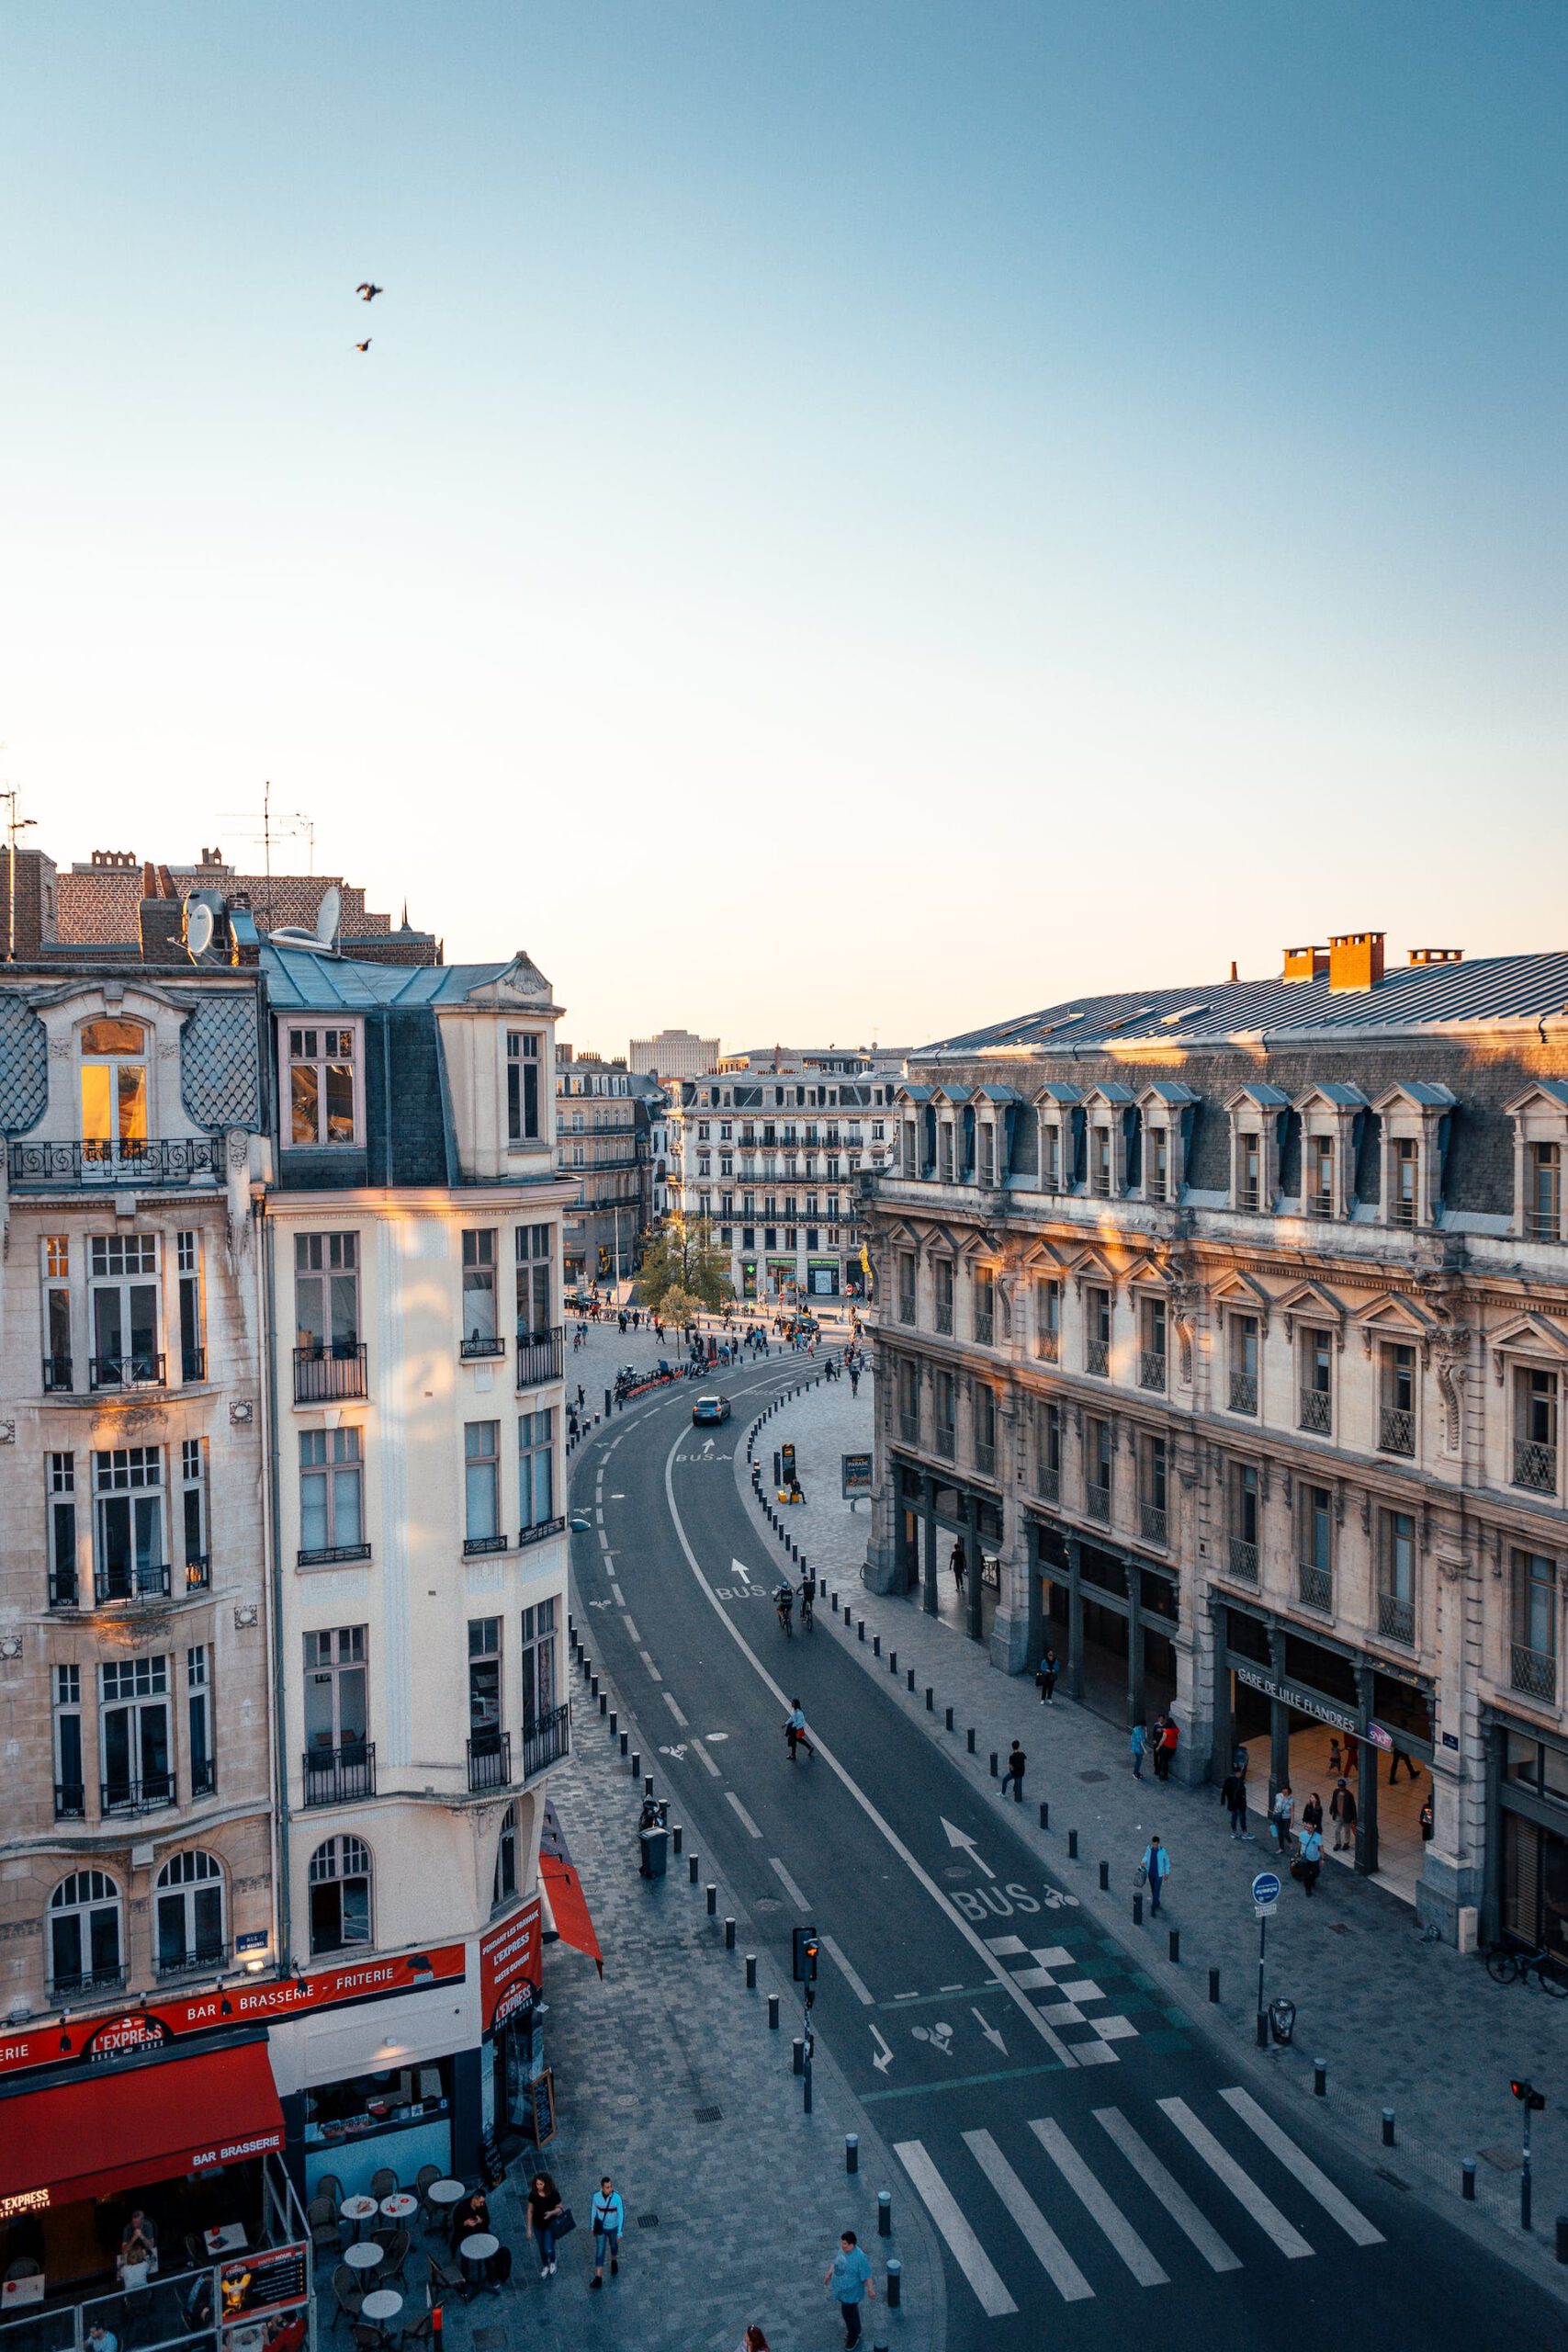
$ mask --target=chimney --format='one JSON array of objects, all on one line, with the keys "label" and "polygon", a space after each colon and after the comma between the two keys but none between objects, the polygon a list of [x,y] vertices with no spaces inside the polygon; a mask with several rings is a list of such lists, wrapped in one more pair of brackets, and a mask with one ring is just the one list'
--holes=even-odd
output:
[{"label": "chimney", "polygon": [[1408,952],[1409,966],[1450,965],[1462,961],[1462,950],[1455,947],[1412,947]]},{"label": "chimney", "polygon": [[1230,963],[1229,982],[1235,983],[1238,979],[1238,968],[1237,960],[1233,958]]},{"label": "chimney", "polygon": [[1329,936],[1329,983],[1333,992],[1359,992],[1375,988],[1384,976],[1384,933],[1381,931],[1366,931]]},{"label": "chimney", "polygon": [[1324,944],[1308,944],[1286,948],[1283,952],[1282,979],[1286,982],[1307,982],[1324,975],[1329,968],[1329,949]]}]

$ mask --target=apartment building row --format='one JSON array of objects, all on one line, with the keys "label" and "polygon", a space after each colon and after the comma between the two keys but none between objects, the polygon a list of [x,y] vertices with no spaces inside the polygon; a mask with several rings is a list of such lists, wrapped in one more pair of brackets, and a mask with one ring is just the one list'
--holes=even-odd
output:
[{"label": "apartment building row", "polygon": [[564,1227],[565,1277],[569,1290],[617,1281],[634,1275],[649,1234],[667,1210],[667,1094],[657,1077],[628,1069],[626,1060],[578,1051],[562,1042],[558,1052],[556,1067],[559,1163],[575,1186]]},{"label": "apartment building row", "polygon": [[[181,2055],[265,2029],[288,2165],[307,2195],[323,2172],[355,2190],[379,2170],[472,2169],[484,2135],[522,2120],[538,2066],[539,1836],[550,1767],[569,1751],[562,1433],[562,1217],[574,1188],[556,1170],[555,1003],[527,956],[468,967],[367,961],[270,939],[220,896],[211,918],[134,957],[62,951],[0,968],[0,1696],[8,1799],[0,1841],[0,2097],[19,2083],[73,2095],[85,2061]],[[49,2276],[93,2255],[92,2232],[67,2199]]]},{"label": "apartment building row", "polygon": [[1079,1000],[912,1055],[894,1104],[897,1156],[867,1201],[879,1282],[878,1492],[867,1574],[880,1588],[935,1594],[953,1541],[973,1557],[968,1628],[1014,1673],[1055,1643],[1071,1689],[1128,1722],[1174,1710],[1187,1772],[1223,1771],[1240,1739],[1262,1784],[1323,1785],[1337,1755],[1361,1790],[1357,1857],[1449,1933],[1568,1941],[1568,1724],[1562,1663],[1568,1550],[1562,1410],[1568,1371],[1568,954],[1466,961],[1438,949],[1385,970],[1382,934],[1356,933],[1288,954],[1278,978]]}]

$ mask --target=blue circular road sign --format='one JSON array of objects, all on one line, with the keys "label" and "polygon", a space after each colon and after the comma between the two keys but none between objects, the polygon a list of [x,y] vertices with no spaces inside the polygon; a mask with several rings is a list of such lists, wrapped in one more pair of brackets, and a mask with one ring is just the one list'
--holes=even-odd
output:
[{"label": "blue circular road sign", "polygon": [[1252,1882],[1252,1895],[1255,1904],[1261,1907],[1267,1907],[1278,1902],[1282,1884],[1278,1875],[1270,1871],[1258,1872]]}]

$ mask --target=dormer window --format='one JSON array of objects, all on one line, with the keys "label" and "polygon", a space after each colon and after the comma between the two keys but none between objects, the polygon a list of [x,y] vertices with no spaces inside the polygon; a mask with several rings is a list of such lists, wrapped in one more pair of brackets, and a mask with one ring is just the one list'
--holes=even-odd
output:
[{"label": "dormer window", "polygon": [[1557,1242],[1562,1236],[1562,1147],[1555,1141],[1530,1142],[1526,1148],[1525,1238],[1540,1242]]},{"label": "dormer window", "polygon": [[149,1137],[148,1033],[141,1023],[130,1019],[107,1017],[88,1022],[80,1032],[82,1136],[85,1159],[111,1161],[122,1156],[136,1157],[136,1148]]},{"label": "dormer window", "polygon": [[1045,1125],[1043,1130],[1043,1190],[1053,1194],[1062,1190],[1062,1131],[1059,1123],[1053,1121]]},{"label": "dormer window", "polygon": [[1237,1205],[1243,1209],[1256,1211],[1260,1206],[1261,1175],[1261,1138],[1256,1131],[1242,1132],[1238,1139],[1237,1164]]},{"label": "dormer window", "polygon": [[1455,1097],[1450,1089],[1437,1081],[1409,1080],[1391,1088],[1371,1105],[1382,1122],[1380,1158],[1381,1216],[1384,1223],[1408,1231],[1431,1227],[1440,1214],[1443,1188],[1443,1167]]},{"label": "dormer window", "polygon": [[1309,1137],[1306,1154],[1307,1183],[1307,1213],[1314,1218],[1330,1220],[1335,1215],[1335,1138],[1327,1135],[1316,1135]]},{"label": "dormer window", "polygon": [[1416,1138],[1395,1138],[1391,1150],[1392,1190],[1390,1206],[1391,1222],[1403,1227],[1415,1227],[1419,1221],[1420,1187],[1420,1144]]},{"label": "dormer window", "polygon": [[1231,1120],[1231,1199],[1234,1208],[1247,1213],[1271,1213],[1278,1193],[1281,1148],[1291,1101],[1280,1090],[1264,1081],[1251,1081],[1235,1093],[1225,1104]]},{"label": "dormer window", "polygon": [[357,1090],[358,1034],[355,1024],[344,1026],[289,1026],[286,1032],[288,1119],[287,1144],[293,1148],[354,1148],[358,1142]]},{"label": "dormer window", "polygon": [[1148,1130],[1146,1145],[1147,1159],[1146,1196],[1151,1202],[1163,1203],[1169,1198],[1169,1133],[1164,1125],[1155,1125]]},{"label": "dormer window", "polygon": [[1109,1199],[1112,1192],[1112,1140],[1111,1129],[1107,1125],[1097,1124],[1090,1130],[1090,1159],[1091,1191],[1096,1198]]}]

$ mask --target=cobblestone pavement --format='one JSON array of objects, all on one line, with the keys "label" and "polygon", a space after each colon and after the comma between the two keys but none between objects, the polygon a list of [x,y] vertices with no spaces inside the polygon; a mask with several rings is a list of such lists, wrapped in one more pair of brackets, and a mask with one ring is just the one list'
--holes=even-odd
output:
[{"label": "cobblestone pavement", "polygon": [[[931,1739],[965,1758],[965,1732],[974,1727],[976,1756],[964,1768],[990,1789],[990,1754],[1005,1755],[1015,1735],[1027,1751],[1026,1809],[1040,1856],[1092,1914],[1142,1945],[1169,1997],[1221,2040],[1229,2057],[1311,2098],[1314,2061],[1327,2062],[1328,2095],[1316,2112],[1362,2146],[1381,2141],[1382,2109],[1394,2109],[1395,2146],[1381,2162],[1403,2184],[1438,2197],[1446,2213],[1510,2245],[1547,2284],[1568,2291],[1568,2272],[1551,2261],[1555,2216],[1568,2213],[1568,2007],[1529,1988],[1495,1984],[1478,1961],[1420,1939],[1412,1909],[1383,1888],[1341,1869],[1326,1870],[1311,1902],[1288,1879],[1269,1939],[1267,1997],[1286,1995],[1299,2004],[1292,2047],[1252,2052],[1258,1948],[1248,1883],[1269,1860],[1266,1843],[1234,1844],[1214,1787],[1133,1781],[1124,1729],[1062,1697],[1044,1708],[1031,1679],[1002,1677],[961,1630],[945,1574],[942,1619],[927,1618],[916,1599],[868,1594],[860,1580],[870,1521],[840,1499],[840,1455],[872,1444],[872,1386],[868,1377],[852,1398],[848,1382],[815,1385],[762,1425],[757,1446],[766,1479],[773,1444],[793,1440],[807,1503],[779,1515],[800,1550],[854,1612],[854,1655],[892,1687]],[[1524,2073],[1548,2092],[1549,2108],[1534,2119],[1534,2240],[1518,2229],[1520,2113],[1508,2084]],[[1160,1923],[1132,1925],[1133,1873],[1153,1828],[1171,1850],[1173,1867]],[[1461,2202],[1461,2159],[1476,2158],[1476,2204]],[[784,1556],[752,1503],[766,1561]],[[818,1621],[846,1639],[844,1616],[828,1607]],[[1168,1960],[1167,1929],[1180,1931],[1180,1964]],[[1221,2002],[1206,1998],[1209,1969],[1220,1969]],[[747,1483],[744,1441],[735,1454],[738,1481]],[[1040,1801],[1049,1803],[1050,1831],[1037,1828]],[[897,1652],[897,1678],[874,1652]],[[1100,1861],[1109,1863],[1110,1892],[1098,1891]],[[1067,1857],[1069,1830],[1077,1831],[1079,1860]]]}]

